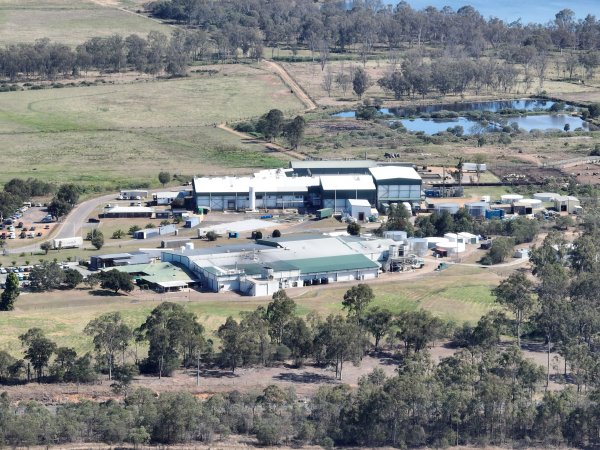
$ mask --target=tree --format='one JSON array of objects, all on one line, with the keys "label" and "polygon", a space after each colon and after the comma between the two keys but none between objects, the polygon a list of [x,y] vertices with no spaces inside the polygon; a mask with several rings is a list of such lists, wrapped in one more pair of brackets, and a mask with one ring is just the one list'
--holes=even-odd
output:
[{"label": "tree", "polygon": [[27,346],[25,353],[25,358],[30,361],[36,373],[37,381],[41,382],[43,375],[44,368],[48,366],[51,357],[57,348],[56,344],[47,338],[45,336],[42,330],[38,328],[31,328],[25,334],[18,336],[23,346]]},{"label": "tree", "polygon": [[29,277],[29,285],[31,290],[41,292],[56,289],[58,289],[65,280],[65,273],[61,267],[55,262],[45,261],[31,269]]},{"label": "tree", "polygon": [[357,323],[361,323],[369,304],[375,297],[373,292],[370,286],[366,284],[359,284],[350,288],[345,294],[342,303],[343,307],[348,313],[348,317],[355,319]]},{"label": "tree", "polygon": [[281,237],[281,231],[277,229],[275,229],[274,231],[273,229],[272,236],[273,238],[277,238]]},{"label": "tree", "polygon": [[522,323],[526,320],[535,309],[537,303],[532,294],[534,285],[523,272],[515,272],[506,279],[501,282],[500,285],[493,289],[492,294],[496,297],[496,301],[505,307],[515,315],[517,340],[519,349],[522,345],[520,340]]},{"label": "tree", "polygon": [[345,319],[339,315],[335,316],[331,315],[319,326],[315,340],[315,351],[322,353],[325,359],[334,363],[336,370],[336,378],[341,380],[344,362],[350,361],[357,365],[364,354],[365,342],[362,331],[355,321]]},{"label": "tree", "polygon": [[284,331],[287,324],[294,316],[296,308],[296,304],[293,299],[291,299],[283,289],[273,293],[272,300],[267,306],[266,317],[269,323],[269,334],[276,343],[281,344],[282,342]]},{"label": "tree", "polygon": [[11,273],[7,276],[5,284],[5,288],[0,297],[0,311],[11,311],[14,309],[14,305],[15,301],[20,294],[19,285],[19,281],[17,275],[13,273]]},{"label": "tree", "polygon": [[361,229],[361,228],[360,224],[356,222],[351,222],[353,223],[348,224],[347,229],[348,234],[352,236],[356,236],[360,235]]},{"label": "tree", "polygon": [[64,270],[64,285],[69,289],[73,289],[83,281],[83,275],[78,271],[74,269],[69,268]]},{"label": "tree", "polygon": [[112,379],[112,375],[115,364],[115,356],[118,351],[124,352],[129,345],[133,335],[130,327],[125,324],[119,311],[102,315],[88,323],[84,329],[84,333],[93,337],[94,347],[100,358],[106,358],[107,367],[110,381]]},{"label": "tree", "polygon": [[216,241],[218,237],[218,236],[215,232],[211,230],[206,233],[206,237],[208,241]]},{"label": "tree", "polygon": [[148,357],[141,365],[142,372],[156,374],[160,377],[170,375],[181,363],[183,358],[191,362],[196,360],[195,354],[198,346],[202,345],[204,328],[197,321],[196,316],[186,311],[181,305],[169,302],[165,302],[156,307],[139,329],[140,336],[149,343]]},{"label": "tree", "polygon": [[294,150],[296,150],[302,141],[304,134],[306,126],[306,122],[304,118],[300,116],[296,116],[295,118],[287,123],[284,128],[284,134],[289,143]]},{"label": "tree", "polygon": [[372,334],[375,340],[375,350],[378,350],[380,341],[389,331],[392,325],[393,314],[388,309],[376,307],[373,307],[366,312],[364,319],[364,326],[367,331]]},{"label": "tree", "polygon": [[92,234],[91,244],[98,250],[99,250],[103,247],[104,243],[104,236],[102,232],[98,230],[94,230]]},{"label": "tree", "polygon": [[81,188],[74,184],[62,184],[55,195],[55,199],[59,201],[65,202],[73,207],[77,203],[81,192]]},{"label": "tree", "polygon": [[171,175],[170,173],[165,171],[161,171],[158,175],[159,182],[164,186],[171,181]]},{"label": "tree", "polygon": [[283,114],[280,110],[276,109],[272,109],[265,115],[260,119],[257,125],[257,129],[263,136],[269,140],[278,137],[281,133],[283,129],[284,123],[284,118]]},{"label": "tree", "polygon": [[383,234],[384,231],[406,231],[409,236],[414,235],[414,227],[410,221],[411,215],[404,205],[400,204],[390,204],[387,214],[387,221],[380,226],[377,233]]},{"label": "tree", "polygon": [[44,253],[46,256],[51,248],[52,249],[53,246],[51,242],[50,241],[46,241],[41,244],[40,245],[41,250],[45,252]]},{"label": "tree", "polygon": [[354,71],[352,80],[353,90],[360,99],[364,93],[368,88],[370,84],[370,78],[366,72],[363,68],[358,67]]},{"label": "tree", "polygon": [[489,252],[489,256],[491,264],[498,264],[503,262],[511,253],[513,249],[514,243],[512,238],[499,237],[493,240],[492,245]]},{"label": "tree", "polygon": [[72,207],[71,203],[54,198],[48,206],[47,209],[48,213],[54,217],[58,218],[62,217],[66,215],[71,211]]},{"label": "tree", "polygon": [[242,333],[240,331],[240,324],[230,316],[226,320],[226,322],[220,326],[217,332],[218,337],[222,340],[222,353],[231,368],[233,374],[235,370],[240,364],[244,350],[244,341]]},{"label": "tree", "polygon": [[101,281],[101,274],[94,273],[87,276],[84,281],[86,285],[87,285],[89,289],[94,289]]},{"label": "tree", "polygon": [[133,291],[134,287],[132,280],[130,275],[124,272],[121,272],[115,269],[110,270],[102,273],[101,278],[101,288],[113,291],[115,295],[121,290],[127,292]]}]

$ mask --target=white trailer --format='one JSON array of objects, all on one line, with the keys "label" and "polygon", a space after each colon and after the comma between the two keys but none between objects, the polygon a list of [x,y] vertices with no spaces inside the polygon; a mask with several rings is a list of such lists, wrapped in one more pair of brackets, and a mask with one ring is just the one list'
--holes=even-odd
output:
[{"label": "white trailer", "polygon": [[71,237],[67,238],[55,239],[53,241],[53,245],[54,249],[75,248],[79,248],[83,246],[83,237]]}]

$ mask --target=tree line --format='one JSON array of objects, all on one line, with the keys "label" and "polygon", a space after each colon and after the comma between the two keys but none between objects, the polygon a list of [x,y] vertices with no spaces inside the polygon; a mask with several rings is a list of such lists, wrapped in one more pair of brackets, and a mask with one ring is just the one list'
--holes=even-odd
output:
[{"label": "tree line", "polygon": [[519,20],[507,23],[495,17],[486,20],[474,7],[464,6],[456,10],[448,6],[441,9],[430,7],[417,11],[405,2],[399,2],[395,5],[386,5],[380,1],[354,0],[350,6],[343,0],[316,3],[311,0],[278,1],[262,0],[229,0],[218,2],[202,0],[159,0],[150,4],[149,9],[155,17],[170,20],[212,32],[217,42],[225,35],[235,48],[243,46],[234,41],[251,41],[260,35],[266,45],[275,48],[285,45],[293,49],[300,45],[308,47],[313,53],[333,51],[342,53],[354,47],[362,56],[368,55],[377,44],[392,50],[426,44],[445,47],[461,46],[472,56],[479,57],[487,50],[501,51],[508,55],[523,46],[529,46],[543,52],[553,49],[575,49],[585,51],[594,51],[600,49],[600,24],[594,15],[588,14],[583,20],[577,20],[573,11],[567,8],[557,12],[554,20],[546,24],[522,24]]},{"label": "tree line", "polygon": [[132,34],[125,37],[117,34],[107,37],[94,37],[73,48],[65,44],[52,42],[48,38],[38,40],[33,44],[11,44],[0,50],[0,75],[11,80],[38,78],[53,80],[59,77],[77,76],[81,73],[95,70],[105,74],[130,70],[155,75],[165,72],[169,76],[185,76],[189,64],[192,60],[203,56],[207,49],[207,38],[204,31],[174,30],[170,37],[160,32],[152,31],[144,38],[136,34]]},{"label": "tree line", "polygon": [[[230,434],[251,435],[262,445],[293,445],[314,444],[329,448],[338,445],[352,446],[413,448],[425,446],[444,447],[451,445],[502,445],[521,444],[547,446],[567,445],[580,447],[598,445],[598,404],[594,391],[588,393],[567,387],[561,391],[541,391],[545,379],[543,369],[526,359],[517,347],[502,348],[497,345],[499,331],[493,317],[484,317],[473,330],[463,331],[469,340],[455,354],[435,363],[425,348],[414,346],[399,358],[396,373],[387,377],[380,368],[361,378],[355,390],[344,384],[324,385],[304,402],[298,402],[293,390],[272,385],[259,392],[216,394],[203,401],[186,392],[166,392],[158,396],[147,388],[138,388],[127,392],[122,402],[111,400],[103,402],[83,401],[59,405],[53,412],[35,401],[13,405],[6,394],[0,395],[0,443],[13,446],[50,445],[87,442],[122,443],[187,444],[195,442],[212,442]],[[35,339],[35,331],[22,339]],[[117,336],[124,330],[114,329]]]}]

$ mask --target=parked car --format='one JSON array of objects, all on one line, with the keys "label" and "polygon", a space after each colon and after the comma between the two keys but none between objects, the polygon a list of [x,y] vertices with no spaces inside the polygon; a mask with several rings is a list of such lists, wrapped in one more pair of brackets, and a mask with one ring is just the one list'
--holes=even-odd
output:
[{"label": "parked car", "polygon": [[7,274],[7,270],[4,268],[0,268],[0,274]]},{"label": "parked car", "polygon": [[44,228],[45,229],[47,230],[50,229],[50,225],[45,225]]},{"label": "parked car", "polygon": [[23,222],[20,222],[17,224],[17,228],[23,228],[23,224],[24,226]]},{"label": "parked car", "polygon": [[22,231],[19,235],[20,238],[22,239],[26,238],[27,234],[25,231]]},{"label": "parked car", "polygon": [[41,232],[37,232],[36,236],[39,237],[43,236],[43,233]]}]

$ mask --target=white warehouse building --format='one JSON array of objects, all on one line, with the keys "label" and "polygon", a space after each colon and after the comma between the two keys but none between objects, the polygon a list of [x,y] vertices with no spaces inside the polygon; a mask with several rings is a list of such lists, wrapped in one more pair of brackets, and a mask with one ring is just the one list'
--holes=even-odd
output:
[{"label": "white warehouse building", "polygon": [[[204,210],[246,210],[288,208],[332,208],[338,211],[351,209],[348,200],[365,200],[373,207],[378,208],[382,205],[397,202],[420,203],[422,180],[413,167],[398,165],[380,165],[373,161],[363,161],[359,164],[355,161],[311,161],[310,170],[305,169],[306,163],[299,168],[268,170],[259,171],[251,176],[237,177],[194,178],[193,185],[197,208]],[[335,165],[340,167],[338,172],[333,172]]]}]

